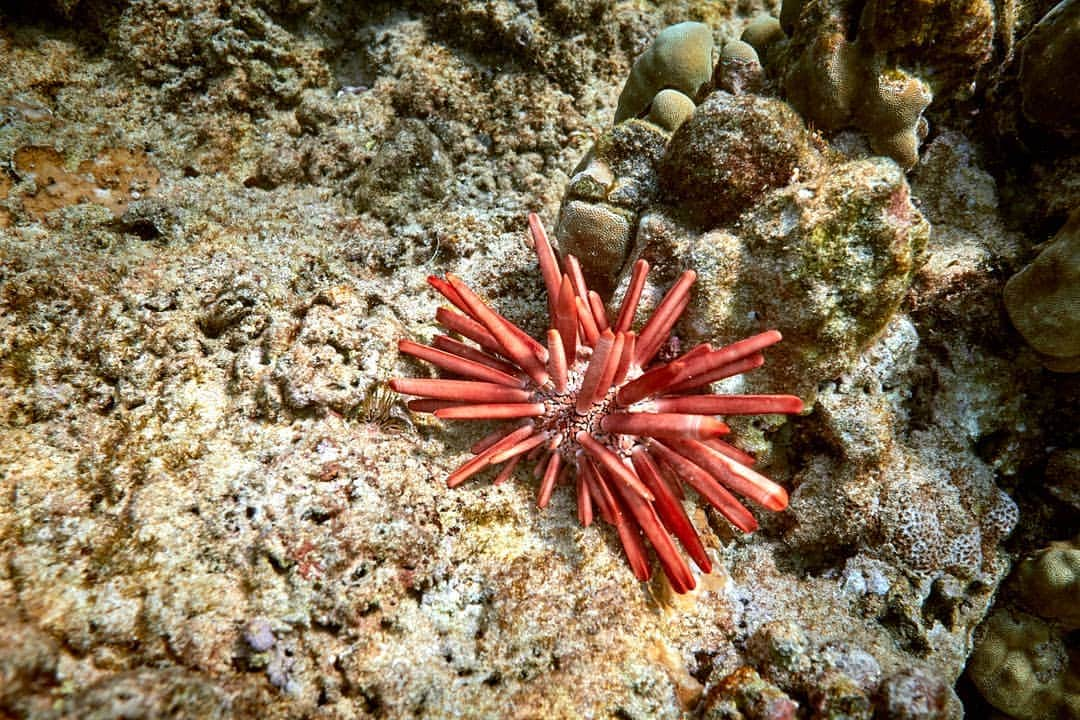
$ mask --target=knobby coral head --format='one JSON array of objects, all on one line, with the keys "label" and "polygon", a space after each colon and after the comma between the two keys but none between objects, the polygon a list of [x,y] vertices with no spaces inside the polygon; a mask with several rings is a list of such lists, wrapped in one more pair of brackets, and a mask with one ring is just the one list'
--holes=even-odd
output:
[{"label": "knobby coral head", "polygon": [[802,412],[803,401],[792,395],[735,395],[698,393],[713,382],[749,371],[763,364],[762,350],[782,339],[774,329],[718,349],[702,343],[669,362],[653,362],[688,303],[695,273],[687,270],[669,290],[639,333],[630,330],[649,268],[647,261],[638,260],[616,318],[611,323],[599,294],[587,288],[577,259],[570,254],[560,263],[536,214],[529,214],[529,228],[547,292],[551,321],[544,346],[490,307],[455,275],[427,279],[459,312],[443,306],[435,314],[439,324],[476,345],[439,334],[430,347],[402,339],[399,350],[426,361],[456,377],[452,379],[392,379],[389,386],[398,393],[419,397],[407,403],[412,411],[433,413],[443,419],[513,421],[474,444],[472,457],[448,476],[447,485],[453,488],[487,467],[503,464],[494,482],[507,480],[522,459],[535,460],[542,474],[537,505],[545,508],[556,485],[574,483],[579,517],[585,527],[597,516],[615,527],[633,572],[640,581],[648,580],[652,571],[645,544],[648,540],[674,590],[683,593],[695,587],[694,576],[672,540],[673,535],[703,573],[711,570],[711,562],[683,506],[683,483],[688,484],[743,533],[756,530],[757,520],[733,493],[773,511],[785,510],[788,500],[785,489],[752,469],[754,458],[721,439],[730,429],[718,416]]}]

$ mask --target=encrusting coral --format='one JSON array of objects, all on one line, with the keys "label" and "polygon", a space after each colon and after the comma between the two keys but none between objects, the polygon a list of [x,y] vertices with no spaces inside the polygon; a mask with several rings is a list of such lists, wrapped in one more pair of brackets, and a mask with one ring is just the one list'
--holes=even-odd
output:
[{"label": "encrusting coral", "polygon": [[588,527],[595,514],[616,527],[632,571],[642,582],[652,575],[644,540],[653,548],[674,591],[683,593],[695,588],[694,576],[671,540],[674,535],[701,571],[710,572],[711,563],[681,503],[685,481],[735,526],[746,533],[757,529],[756,518],[733,496],[732,491],[774,512],[787,507],[787,491],[751,468],[755,458],[719,438],[731,430],[717,416],[802,412],[803,401],[792,395],[692,394],[713,382],[746,372],[763,364],[762,350],[780,341],[780,333],[771,330],[715,350],[705,342],[669,361],[656,360],[688,302],[696,274],[686,270],[662,299],[641,332],[630,331],[649,269],[647,261],[638,260],[616,319],[612,323],[598,294],[588,289],[575,256],[567,255],[560,264],[537,215],[529,214],[529,228],[547,292],[551,324],[545,347],[491,308],[456,276],[427,279],[459,312],[442,307],[435,316],[442,326],[476,343],[477,348],[441,334],[430,347],[402,339],[398,350],[430,363],[460,379],[393,379],[389,384],[396,392],[421,398],[409,401],[409,409],[447,419],[520,421],[491,433],[472,447],[473,457],[448,476],[447,485],[453,488],[486,468],[505,463],[494,482],[507,480],[523,458],[535,458],[542,477],[536,504],[545,508],[557,484],[568,481],[574,468],[579,520]]},{"label": "encrusting coral", "polygon": [[1080,659],[1071,648],[1070,633],[1080,627],[1080,535],[1068,541],[1055,542],[1017,564],[1008,585],[1021,606],[1035,615],[1003,608],[994,612],[979,628],[967,672],[980,692],[993,706],[1019,720],[1080,717]]},{"label": "encrusting coral", "polygon": [[662,123],[677,124],[674,115],[655,123],[651,113],[693,113],[693,105],[679,109],[678,92],[664,90],[656,96],[662,102],[653,105],[649,118],[629,120],[616,125],[600,137],[572,174],[555,231],[563,250],[578,257],[584,275],[590,286],[605,296],[614,289],[614,271],[623,266],[631,248],[638,215],[659,197],[657,169],[670,137]]},{"label": "encrusting coral", "polygon": [[590,285],[606,295],[613,289],[602,271],[607,268],[621,267],[631,246],[633,212],[601,202],[587,202],[579,200],[568,200],[563,207],[556,230],[557,236],[561,238],[565,248],[579,258],[583,274]]}]

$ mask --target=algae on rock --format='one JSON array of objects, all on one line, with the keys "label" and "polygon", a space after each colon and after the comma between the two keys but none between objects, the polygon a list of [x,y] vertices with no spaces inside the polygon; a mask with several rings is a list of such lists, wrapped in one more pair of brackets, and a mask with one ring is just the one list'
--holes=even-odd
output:
[{"label": "algae on rock", "polygon": [[786,338],[758,375],[794,386],[797,393],[812,397],[819,381],[833,376],[850,366],[870,341],[882,332],[908,289],[929,234],[929,226],[912,205],[906,181],[896,165],[880,158],[843,164],[816,178],[774,190],[737,218],[728,229],[715,230],[702,236],[685,254],[692,267],[698,268],[700,288],[691,307],[690,320],[697,334],[708,328],[722,329],[726,337],[738,337],[766,327],[777,327]]}]

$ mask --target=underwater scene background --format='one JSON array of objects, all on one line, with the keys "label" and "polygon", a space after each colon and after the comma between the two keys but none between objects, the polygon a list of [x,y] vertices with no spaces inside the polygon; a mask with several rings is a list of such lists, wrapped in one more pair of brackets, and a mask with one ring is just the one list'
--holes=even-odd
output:
[{"label": "underwater scene background", "polygon": [[[397,3],[332,0],[7,0],[0,7],[0,718],[904,718],[1080,719],[1080,3],[1075,0],[403,0]],[[550,501],[535,507],[541,476],[528,461],[503,478],[486,469],[453,491],[444,479],[482,450],[495,425],[414,412],[385,385],[393,377],[450,377],[398,350],[401,340],[454,348],[451,330],[483,364],[512,364],[450,311],[428,276],[455,276],[526,335],[544,341],[551,306],[528,230],[527,213],[538,213],[562,259],[578,257],[581,277],[613,319],[642,259],[646,262],[636,333],[687,269],[697,276],[657,362],[779,330],[763,367],[712,384],[718,395],[797,394],[802,414],[725,415],[735,452],[784,489],[783,509],[746,502],[752,517],[735,524],[682,481],[677,463],[660,467],[708,561],[673,587],[652,553],[630,573],[615,499],[589,528],[579,524],[581,490],[553,471]]]}]

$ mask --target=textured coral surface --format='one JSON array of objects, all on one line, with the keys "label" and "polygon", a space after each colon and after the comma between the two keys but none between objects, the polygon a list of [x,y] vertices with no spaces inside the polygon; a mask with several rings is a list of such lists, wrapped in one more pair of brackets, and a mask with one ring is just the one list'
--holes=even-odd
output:
[{"label": "textured coral surface", "polygon": [[[860,31],[911,72],[928,67],[995,104],[981,113],[948,90],[927,111],[932,129],[908,174],[852,131],[827,137],[772,102],[710,100],[717,127],[685,127],[686,138],[721,137],[730,162],[750,161],[720,208],[683,207],[656,179],[672,130],[641,120],[616,139],[611,120],[631,64],[663,26],[688,20],[707,24],[719,49],[757,15],[780,10],[760,3],[616,0],[454,0],[352,3],[341,0],[54,0],[4,4],[0,14],[0,580],[0,717],[532,718],[960,717],[962,696],[974,718],[1015,708],[963,672],[995,593],[1011,618],[1030,616],[1047,640],[1038,692],[1069,689],[1076,640],[1054,602],[1036,602],[1013,582],[1060,586],[1042,571],[1002,584],[1012,562],[1077,536],[1077,375],[1047,372],[1004,312],[1002,288],[1062,226],[1080,187],[1068,137],[1032,123],[1015,88],[1020,38],[1050,7],[1019,2],[986,39],[981,3],[971,2],[971,33],[934,7],[897,24],[893,3],[872,2],[877,24]],[[797,392],[810,402],[804,417],[730,418],[740,444],[792,497],[784,513],[757,512],[758,532],[745,536],[691,496],[685,505],[714,569],[681,596],[656,571],[648,584],[627,573],[616,533],[578,526],[573,492],[557,492],[540,513],[530,473],[495,487],[487,474],[451,493],[443,481],[490,429],[411,414],[379,384],[426,371],[397,350],[400,338],[431,339],[438,302],[425,277],[453,273],[534,337],[546,330],[547,305],[524,230],[529,209],[554,227],[568,185],[585,201],[626,223],[625,235],[608,235],[608,284],[617,298],[637,257],[654,266],[642,298],[643,318],[685,268],[700,276],[666,356],[780,327],[786,336],[766,365],[715,392]],[[1023,666],[1032,655],[999,619],[978,635]],[[682,176],[723,183],[723,170],[692,141],[679,156],[700,158]],[[768,154],[739,116],[791,146]]]}]

